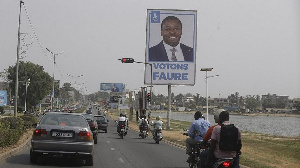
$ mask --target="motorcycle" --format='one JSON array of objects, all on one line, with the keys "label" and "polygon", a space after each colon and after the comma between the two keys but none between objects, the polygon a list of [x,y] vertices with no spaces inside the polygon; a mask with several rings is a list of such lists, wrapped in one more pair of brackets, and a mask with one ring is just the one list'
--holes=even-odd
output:
[{"label": "motorcycle", "polygon": [[118,128],[118,134],[121,138],[122,140],[127,133],[127,131],[126,127],[125,122],[119,122],[117,126]]},{"label": "motorcycle", "polygon": [[156,144],[159,144],[159,140],[160,142],[163,138],[162,133],[162,129],[158,129],[154,130],[153,140],[154,139]]},{"label": "motorcycle", "polygon": [[[204,146],[203,146],[199,143],[198,143],[190,149],[192,149],[192,152],[190,156],[193,159],[189,162],[189,168],[201,168],[201,162],[200,155],[203,151],[208,150],[209,144],[208,144]],[[188,133],[184,133],[182,134],[188,136]]]},{"label": "motorcycle", "polygon": [[[201,164],[200,154],[204,151],[209,149],[209,145],[211,144],[207,143],[206,145],[202,145],[199,143],[196,144],[196,145],[192,147],[192,153],[191,155],[192,159],[189,163],[189,168],[202,168],[206,166],[202,165]],[[234,159],[232,158],[222,158],[217,160],[213,163],[212,168],[232,168],[233,166]],[[184,133],[182,134],[188,136],[188,133]]]},{"label": "motorcycle", "polygon": [[148,135],[148,127],[149,126],[145,125],[143,126],[142,126],[140,131],[139,136],[143,138],[144,140]]}]

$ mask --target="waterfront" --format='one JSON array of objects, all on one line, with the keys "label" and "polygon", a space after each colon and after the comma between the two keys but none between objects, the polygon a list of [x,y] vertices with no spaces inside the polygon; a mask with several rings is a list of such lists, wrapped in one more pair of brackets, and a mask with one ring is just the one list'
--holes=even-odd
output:
[{"label": "waterfront", "polygon": [[[278,136],[295,137],[300,137],[300,118],[298,117],[289,117],[267,116],[261,116],[234,115],[230,115],[230,122],[234,124],[242,130],[245,131],[261,133],[265,134]],[[188,121],[192,121],[194,120],[193,115],[194,117],[194,113],[188,113],[174,112],[170,114],[170,118],[174,120]],[[152,116],[156,116],[159,115],[163,118],[167,118],[167,113],[162,113],[152,112]],[[209,118],[208,119],[211,123],[212,125],[216,123],[214,123],[213,115],[209,114]]]}]

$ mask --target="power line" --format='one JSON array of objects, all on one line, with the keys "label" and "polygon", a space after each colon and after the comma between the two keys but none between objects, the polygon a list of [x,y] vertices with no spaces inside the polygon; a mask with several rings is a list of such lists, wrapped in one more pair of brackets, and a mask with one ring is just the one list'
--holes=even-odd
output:
[{"label": "power line", "polygon": [[43,48],[41,43],[40,42],[39,38],[37,36],[34,28],[28,13],[24,3],[23,4],[24,10],[26,14],[27,18],[33,33],[34,37],[36,40],[38,44],[38,45],[41,49],[44,55],[52,62],[53,62],[53,61],[50,56],[47,55],[45,49]]}]

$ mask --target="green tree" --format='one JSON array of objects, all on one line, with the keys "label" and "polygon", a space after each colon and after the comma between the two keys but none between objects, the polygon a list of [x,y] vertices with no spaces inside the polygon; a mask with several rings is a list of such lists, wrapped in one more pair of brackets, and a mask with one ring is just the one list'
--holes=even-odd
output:
[{"label": "green tree", "polygon": [[245,103],[245,107],[248,109],[253,110],[259,107],[260,103],[255,96],[247,95],[246,98]]},{"label": "green tree", "polygon": [[75,89],[73,88],[72,88],[70,83],[64,83],[62,88],[60,90],[60,95],[62,99],[62,102],[64,105],[69,103],[69,101],[71,97],[69,93],[69,91],[71,91]]},{"label": "green tree", "polygon": [[[43,66],[38,65],[31,62],[26,62],[20,61],[19,64],[19,83],[18,94],[21,105],[24,105],[26,94],[25,95],[26,91],[25,81],[30,78],[30,83],[28,87],[27,88],[27,103],[28,109],[31,109],[35,107],[35,105],[47,95],[51,92],[52,88],[53,78],[46,72],[44,70]],[[9,86],[12,91],[14,90],[15,86],[16,78],[16,66],[11,66],[6,70],[7,72],[7,78],[10,82]],[[12,95],[16,93],[12,92]]]},{"label": "green tree", "polygon": [[180,93],[181,94],[176,95],[174,99],[176,100],[176,106],[181,106],[182,107],[184,103],[183,104],[184,99],[184,95]]}]

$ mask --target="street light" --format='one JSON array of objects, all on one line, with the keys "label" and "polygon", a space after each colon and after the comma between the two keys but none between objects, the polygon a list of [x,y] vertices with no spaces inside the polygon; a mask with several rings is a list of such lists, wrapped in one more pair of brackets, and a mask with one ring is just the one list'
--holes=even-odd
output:
[{"label": "street light", "polygon": [[54,77],[55,63],[56,65],[55,59],[56,55],[62,54],[64,52],[56,53],[56,54],[51,51],[47,48],[46,48],[48,51],[49,52],[53,55],[54,59],[53,60],[53,84],[52,88],[51,101],[51,110],[53,110],[53,106],[54,92],[54,81],[55,83]]},{"label": "street light", "polygon": [[25,82],[25,113],[27,110],[27,89],[30,83],[30,78],[28,78]]},{"label": "street light", "polygon": [[206,73],[205,81],[206,83],[206,107],[207,119],[205,120],[208,120],[208,78],[212,77],[216,77],[220,75],[208,76],[207,75],[207,71],[211,71],[214,69],[212,68],[201,68],[200,72],[201,71],[205,71]]}]

